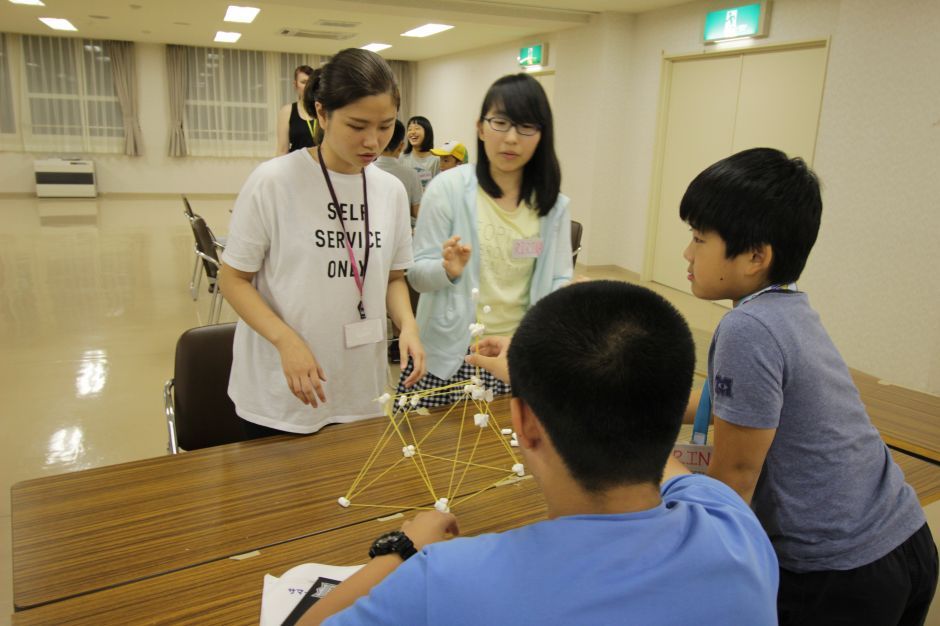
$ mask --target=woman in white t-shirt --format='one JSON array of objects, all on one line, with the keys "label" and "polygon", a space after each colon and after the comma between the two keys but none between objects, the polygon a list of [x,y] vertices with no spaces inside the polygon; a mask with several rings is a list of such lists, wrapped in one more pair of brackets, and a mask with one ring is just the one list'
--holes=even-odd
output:
[{"label": "woman in white t-shirt", "polygon": [[431,152],[434,145],[434,138],[433,129],[429,120],[421,115],[410,118],[406,127],[406,146],[404,152],[399,156],[399,160],[402,164],[412,168],[417,172],[423,189],[425,189],[430,180],[440,173],[440,158]]},{"label": "woman in white t-shirt", "polygon": [[[487,91],[477,123],[477,165],[454,168],[435,177],[423,196],[415,232],[415,263],[408,273],[408,282],[421,294],[417,311],[422,343],[427,352],[428,374],[413,388],[423,390],[454,384],[477,375],[494,394],[506,393],[509,387],[486,372],[477,370],[463,361],[472,342],[471,324],[484,324],[486,336],[511,336],[530,305],[572,280],[572,261],[568,199],[560,193],[560,167],[554,150],[552,113],[542,86],[528,74],[517,74],[500,78]],[[462,385],[450,393],[429,395],[420,401],[426,406],[447,404],[462,398]],[[399,392],[410,385],[412,370],[404,367]]]},{"label": "woman in white t-shirt", "polygon": [[247,179],[235,203],[221,273],[221,291],[240,318],[236,329],[229,392],[249,438],[280,432],[311,433],[332,422],[348,422],[381,414],[374,399],[383,392],[387,368],[385,342],[386,314],[401,330],[399,341],[403,359],[411,358],[416,382],[424,370],[424,356],[402,271],[412,264],[409,203],[401,181],[371,164],[387,143],[393,130],[400,98],[393,74],[382,57],[364,50],[347,48],[311,76],[311,86],[305,91],[306,109],[315,112],[324,137],[319,147],[299,150],[261,164]]}]

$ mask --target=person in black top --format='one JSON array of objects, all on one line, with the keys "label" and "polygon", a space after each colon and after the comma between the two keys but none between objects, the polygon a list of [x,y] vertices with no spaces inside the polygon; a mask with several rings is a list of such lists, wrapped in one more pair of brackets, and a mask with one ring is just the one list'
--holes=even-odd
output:
[{"label": "person in black top", "polygon": [[314,71],[310,66],[302,65],[296,68],[294,72],[294,85],[297,95],[297,101],[284,105],[279,112],[277,126],[278,154],[284,154],[298,149],[317,145],[317,137],[319,133],[315,116],[308,113],[303,104],[303,96],[305,88]]}]

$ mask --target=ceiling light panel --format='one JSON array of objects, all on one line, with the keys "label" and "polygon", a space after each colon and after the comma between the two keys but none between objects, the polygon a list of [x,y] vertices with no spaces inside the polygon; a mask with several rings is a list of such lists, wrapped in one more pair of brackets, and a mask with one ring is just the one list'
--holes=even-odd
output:
[{"label": "ceiling light panel", "polygon": [[77,28],[66,19],[58,18],[44,18],[39,18],[39,20],[54,30],[72,31],[77,31]]},{"label": "ceiling light panel", "polygon": [[46,6],[41,0],[10,0],[11,3],[15,4],[35,6]]},{"label": "ceiling light panel", "polygon": [[235,32],[217,31],[214,40],[215,42],[234,43],[238,41],[241,36],[241,33]]},{"label": "ceiling light panel", "polygon": [[231,5],[227,9],[224,20],[228,22],[249,23],[253,22],[253,21],[260,11],[260,8]]},{"label": "ceiling light panel", "polygon": [[427,37],[452,29],[453,25],[437,24],[429,23],[401,34],[401,36],[410,37]]},{"label": "ceiling light panel", "polygon": [[376,53],[389,48],[392,47],[391,45],[382,43],[371,43],[360,47],[363,49],[371,51]]}]

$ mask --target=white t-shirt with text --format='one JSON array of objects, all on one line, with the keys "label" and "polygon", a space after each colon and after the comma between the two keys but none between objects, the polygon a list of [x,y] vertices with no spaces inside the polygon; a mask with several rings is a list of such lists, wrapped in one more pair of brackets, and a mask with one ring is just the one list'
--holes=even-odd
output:
[{"label": "white t-shirt with text", "polygon": [[[328,401],[315,408],[305,405],[289,391],[278,350],[241,320],[236,327],[229,392],[239,416],[251,422],[289,432],[310,433],[329,423],[349,422],[381,414],[374,399],[381,394],[387,378],[386,346],[384,341],[346,348],[344,326],[360,321],[357,307],[359,297],[339,216],[341,212],[356,261],[362,267],[365,257],[363,189],[362,176],[329,172],[341,209],[334,207],[322,170],[307,150],[299,150],[263,163],[249,177],[236,200],[223,259],[227,265],[245,272],[255,272],[254,286],[276,314],[306,341],[325,374],[324,390]],[[363,302],[368,319],[380,320],[383,333],[386,325],[386,296],[389,271],[408,268],[413,263],[408,200],[399,179],[370,164],[365,170],[367,185],[370,257],[366,271]]]}]

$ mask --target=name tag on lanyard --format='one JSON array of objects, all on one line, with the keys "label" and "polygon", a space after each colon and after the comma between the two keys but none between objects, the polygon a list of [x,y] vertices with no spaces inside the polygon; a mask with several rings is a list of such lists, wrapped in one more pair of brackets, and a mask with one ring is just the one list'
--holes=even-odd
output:
[{"label": "name tag on lanyard", "polygon": [[378,319],[366,319],[344,325],[346,349],[351,349],[360,346],[379,342],[383,340],[384,336],[382,320]]}]

